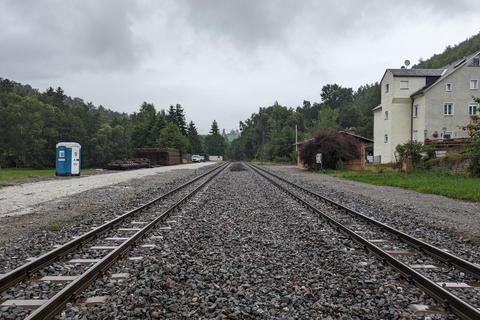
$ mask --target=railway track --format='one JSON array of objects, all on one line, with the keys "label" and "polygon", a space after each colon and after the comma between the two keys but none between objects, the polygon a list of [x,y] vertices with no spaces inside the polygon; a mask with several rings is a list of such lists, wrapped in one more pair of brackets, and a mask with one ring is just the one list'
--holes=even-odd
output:
[{"label": "railway track", "polygon": [[[48,319],[53,317],[61,311],[67,302],[80,292],[88,287],[98,276],[104,272],[119,258],[148,233],[168,219],[171,214],[215,177],[228,167],[230,163],[224,163],[208,171],[172,190],[91,230],[56,248],[0,276],[0,291],[15,291],[18,285],[21,290],[33,283],[44,282],[53,284],[56,293],[47,299],[16,300],[4,301],[0,306],[16,305],[26,307],[34,310],[25,319]],[[69,270],[67,275],[43,275],[48,274],[52,271],[41,272],[47,268]],[[180,199],[169,205],[160,205],[165,201],[176,195],[180,195]],[[62,269],[64,265],[75,266],[67,268]]]},{"label": "railway track", "polygon": [[433,298],[441,305],[462,319],[480,319],[480,313],[477,288],[480,288],[480,266],[456,256],[422,240],[411,236],[401,231],[347,207],[333,200],[305,188],[267,170],[251,164],[245,164],[252,170],[292,197],[302,205],[322,218],[339,231],[382,259],[391,266],[408,281],[414,284]]}]

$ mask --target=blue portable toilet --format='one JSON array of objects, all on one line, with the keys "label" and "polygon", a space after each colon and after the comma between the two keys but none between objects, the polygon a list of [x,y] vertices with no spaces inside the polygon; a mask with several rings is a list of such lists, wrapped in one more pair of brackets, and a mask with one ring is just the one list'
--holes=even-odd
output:
[{"label": "blue portable toilet", "polygon": [[63,176],[80,175],[80,156],[81,144],[74,142],[61,142],[56,144],[56,176]]}]

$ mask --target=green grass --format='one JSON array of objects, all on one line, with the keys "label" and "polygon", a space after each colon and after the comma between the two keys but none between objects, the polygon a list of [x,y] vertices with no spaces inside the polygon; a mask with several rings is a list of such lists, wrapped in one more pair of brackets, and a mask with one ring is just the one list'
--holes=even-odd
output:
[{"label": "green grass", "polygon": [[422,171],[414,171],[409,173],[389,172],[384,172],[380,173],[368,171],[338,171],[330,170],[326,173],[336,177],[383,186],[391,186],[414,190],[421,193],[436,194],[442,195],[453,198],[474,201],[480,201],[480,178],[456,176],[438,172]]},{"label": "green grass", "polygon": [[[55,170],[50,168],[48,169],[41,169],[19,168],[0,168],[0,182],[2,181],[4,182],[10,180],[25,178],[36,177],[48,177],[55,176]],[[82,169],[81,173],[84,174],[95,170],[95,168],[91,168],[87,169]]]},{"label": "green grass", "polygon": [[54,176],[56,172],[52,169],[39,169],[17,168],[9,168],[3,169],[4,168],[0,169],[0,180],[10,180],[24,178],[32,177],[49,176]]}]

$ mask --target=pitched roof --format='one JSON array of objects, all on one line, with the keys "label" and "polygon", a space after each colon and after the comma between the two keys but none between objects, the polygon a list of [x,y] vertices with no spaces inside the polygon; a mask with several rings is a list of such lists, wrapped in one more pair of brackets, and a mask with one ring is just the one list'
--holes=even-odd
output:
[{"label": "pitched roof", "polygon": [[[471,55],[461,59],[457,60],[443,68],[444,72],[437,80],[433,82],[428,84],[416,91],[411,94],[411,97],[421,94],[425,92],[445,78],[447,77],[456,71],[462,66],[469,63],[473,60],[473,58],[477,57],[480,55],[480,51],[477,51],[477,52]],[[429,70],[427,69],[416,69],[419,70]],[[438,69],[429,69],[432,70],[440,70]],[[414,69],[408,69],[411,70],[416,70]]]},{"label": "pitched roof", "polygon": [[404,69],[386,69],[389,71],[395,76],[401,76],[420,77],[431,76],[438,77],[442,76],[442,75],[445,70],[444,68],[440,69],[408,69],[402,68]]}]

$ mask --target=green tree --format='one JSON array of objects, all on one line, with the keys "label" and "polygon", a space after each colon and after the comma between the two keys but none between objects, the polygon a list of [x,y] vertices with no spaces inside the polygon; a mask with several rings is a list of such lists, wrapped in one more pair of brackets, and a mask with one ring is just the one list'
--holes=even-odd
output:
[{"label": "green tree", "polygon": [[318,114],[318,118],[314,124],[313,129],[311,133],[313,134],[320,130],[320,129],[327,128],[337,128],[339,127],[338,120],[340,112],[341,111],[337,109],[333,109],[328,106],[323,106],[320,110]]},{"label": "green tree", "polygon": [[208,154],[213,155],[224,155],[225,153],[226,143],[225,139],[219,132],[219,130],[218,123],[214,120],[211,127],[210,133],[205,139],[206,150]]},{"label": "green tree", "polygon": [[183,153],[188,152],[190,145],[188,139],[182,134],[177,126],[173,123],[168,123],[165,128],[160,130],[160,135],[157,141],[157,145],[163,148],[167,147],[168,148],[174,148],[179,150]]},{"label": "green tree", "polygon": [[195,154],[203,153],[202,146],[202,144],[197,130],[193,121],[192,120],[189,124],[188,129],[188,139],[191,147],[191,151],[194,155]]}]

